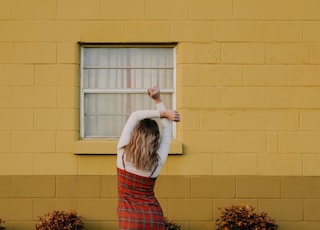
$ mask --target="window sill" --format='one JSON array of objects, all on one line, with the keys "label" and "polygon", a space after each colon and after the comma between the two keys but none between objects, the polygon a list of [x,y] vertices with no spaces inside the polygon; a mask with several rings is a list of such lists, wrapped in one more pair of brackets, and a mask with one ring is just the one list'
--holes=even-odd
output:
[{"label": "window sill", "polygon": [[[73,153],[79,155],[83,154],[102,155],[115,155],[118,141],[118,139],[87,139],[83,140],[80,140],[73,143]],[[172,139],[171,142],[170,151],[169,149],[169,154],[182,154],[183,152],[182,143],[176,139]]]}]

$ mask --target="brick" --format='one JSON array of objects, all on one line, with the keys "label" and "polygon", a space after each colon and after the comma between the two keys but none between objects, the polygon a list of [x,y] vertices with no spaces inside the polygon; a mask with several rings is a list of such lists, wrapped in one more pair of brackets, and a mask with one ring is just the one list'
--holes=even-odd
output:
[{"label": "brick", "polygon": [[290,43],[292,44],[286,43],[288,44],[266,44],[266,63],[269,64],[308,64],[310,61],[310,48],[308,44],[296,44]]},{"label": "brick", "polygon": [[309,95],[309,89],[306,87],[274,87],[272,88],[267,88],[266,91],[266,98],[267,108],[304,108],[309,107],[310,102]]},{"label": "brick", "polygon": [[6,153],[0,153],[0,159],[1,163],[0,172],[1,175],[30,175],[34,173],[34,164],[33,153],[22,153],[18,154]]},{"label": "brick", "polygon": [[0,42],[0,63],[11,63],[13,60],[13,47],[12,43],[6,42]]},{"label": "brick", "polygon": [[320,143],[317,141],[320,137],[320,132],[308,131],[301,132],[303,131],[299,132],[280,132],[279,135],[279,152],[284,153],[295,153],[299,154],[304,153],[318,153],[320,150]]},{"label": "brick", "polygon": [[75,198],[37,198],[33,199],[33,219],[37,219],[41,216],[42,216],[50,210],[62,210],[66,211],[71,210],[76,210],[77,212],[77,199]]},{"label": "brick", "polygon": [[[16,221],[27,220],[31,220],[32,218],[32,199],[22,198],[14,198],[16,199],[8,198],[0,198],[0,204],[1,202],[0,210],[1,218],[4,220]],[[34,223],[33,226],[34,228]]]},{"label": "brick", "polygon": [[50,87],[57,86],[80,86],[79,73],[79,71],[78,66],[70,64],[61,64],[59,65],[36,65],[35,70],[35,85],[38,86],[52,86]]},{"label": "brick", "polygon": [[320,86],[320,80],[318,76],[319,76],[320,72],[320,67],[315,65],[309,65],[311,66],[305,65],[289,65],[291,66],[287,66],[286,70],[287,80],[289,86]]},{"label": "brick", "polygon": [[[111,0],[102,0],[101,3],[101,19],[106,20],[139,20],[144,19],[145,11],[145,4],[143,0],[120,0],[115,2]],[[125,6],[127,7],[122,7]]]},{"label": "brick", "polygon": [[1,35],[0,40],[2,42],[12,42],[13,38],[13,34],[12,21],[0,21],[0,31]]},{"label": "brick", "polygon": [[77,87],[58,87],[57,90],[57,107],[62,108],[79,108],[80,101],[80,97],[79,92],[81,90]]},{"label": "brick", "polygon": [[262,199],[258,201],[259,205],[259,212],[267,212],[269,216],[270,216],[276,219],[276,224],[280,221],[301,221],[304,219],[303,216],[303,200],[295,199]]},{"label": "brick", "polygon": [[292,221],[284,222],[286,221],[282,221],[280,222],[281,226],[285,229],[296,230],[306,229],[311,230],[318,230],[320,222],[302,222],[296,221],[290,222]]},{"label": "brick", "polygon": [[[128,42],[169,42],[170,40],[170,26],[169,22],[161,21],[128,21],[127,23],[126,40]],[[139,31],[139,33],[136,32]]]},{"label": "brick", "polygon": [[262,41],[267,42],[302,42],[304,38],[303,33],[303,26],[302,22],[278,21],[269,21],[267,22],[261,22],[261,35]]},{"label": "brick", "polygon": [[14,1],[13,14],[13,18],[16,19],[23,19],[27,20],[32,19],[55,19],[56,17],[56,1],[54,0],[12,0]]},{"label": "brick", "polygon": [[3,153],[7,153],[11,151],[11,139],[12,139],[10,131],[0,131],[0,152]]},{"label": "brick", "polygon": [[305,201],[304,206],[304,219],[307,221],[320,221],[320,216],[319,218],[320,210],[320,200],[318,199],[309,199]]},{"label": "brick", "polygon": [[190,184],[191,184],[190,180],[190,176],[161,176],[157,181],[157,183],[155,187],[155,193],[157,197],[162,198],[189,198],[190,196]]},{"label": "brick", "polygon": [[31,109],[0,109],[0,130],[9,130],[7,131],[14,130],[32,130],[33,128],[33,118],[34,120],[33,114],[33,110]]},{"label": "brick", "polygon": [[0,108],[8,108],[12,107],[12,88],[8,87],[0,87]]},{"label": "brick", "polygon": [[5,20],[11,19],[12,6],[11,1],[12,0],[3,0],[2,2],[1,0],[0,7],[0,19],[2,20],[7,19]]},{"label": "brick", "polygon": [[[293,20],[314,20],[312,19],[318,20],[319,18],[320,2],[317,0],[279,0],[278,3],[278,12],[277,10],[278,19]],[[287,7],[290,6],[290,8]]]},{"label": "brick", "polygon": [[264,132],[250,131],[252,132],[238,131],[225,131],[223,132],[222,133],[222,152],[239,153],[253,153],[266,152],[266,135]]},{"label": "brick", "polygon": [[198,111],[184,110],[180,110],[180,116],[183,117],[183,121],[182,119],[179,126],[179,130],[188,131],[194,131],[199,130],[200,126],[200,112]]},{"label": "brick", "polygon": [[258,158],[258,171],[259,175],[275,175],[273,176],[280,175],[286,175],[290,176],[295,175],[302,175],[303,171],[302,164],[301,165],[302,160],[303,160],[301,155],[295,154],[269,154],[267,155],[259,155]]},{"label": "brick", "polygon": [[37,151],[39,152],[34,154],[34,174],[39,175],[75,175],[78,170],[77,159],[78,161],[77,156],[74,155],[69,153],[53,153],[43,152]]},{"label": "brick", "polygon": [[234,18],[237,19],[248,19],[261,20],[265,20],[276,19],[277,17],[277,1],[275,0],[257,0],[259,1],[253,0],[238,0],[234,1]]},{"label": "brick", "polygon": [[187,221],[194,220],[198,221],[200,220],[204,221],[205,220],[212,220],[212,201],[209,199],[169,199],[168,202],[168,213],[167,217],[171,220],[189,220]]},{"label": "brick", "polygon": [[[170,157],[168,159],[166,164],[167,168],[168,175],[212,175],[212,154],[208,153],[206,154],[198,153],[196,154],[191,154],[187,157],[176,156]],[[163,168],[162,170],[163,174],[165,172],[165,168]]]},{"label": "brick", "polygon": [[191,197],[194,198],[234,198],[235,196],[235,177],[233,176],[192,176],[191,179]]},{"label": "brick", "polygon": [[118,197],[117,182],[117,176],[113,175],[103,175],[105,176],[101,176],[101,182],[100,187],[101,185],[101,197],[110,198],[116,198]]},{"label": "brick", "polygon": [[217,21],[215,25],[215,40],[219,41],[244,42],[255,42],[263,40],[261,36],[262,30],[261,22],[247,21]]},{"label": "brick", "polygon": [[243,73],[243,68],[242,66],[234,65],[218,65],[202,64],[204,65],[199,65],[199,85],[202,86],[216,86],[220,87],[227,86],[240,86],[242,85]]},{"label": "brick", "polygon": [[261,64],[265,63],[265,46],[264,44],[256,43],[222,43],[221,46],[221,61],[222,63],[237,64]]},{"label": "brick", "polygon": [[35,120],[34,125],[37,130],[78,130],[79,127],[78,120],[79,119],[77,115],[78,114],[78,110],[70,109],[36,109],[35,112]]},{"label": "brick", "polygon": [[236,179],[236,197],[239,198],[280,198],[281,186],[281,184],[280,177],[272,176],[237,176]]},{"label": "brick", "polygon": [[244,77],[243,76],[244,85],[249,86],[285,86],[287,82],[286,81],[286,69],[284,66],[272,65],[249,65],[244,67],[243,73]]},{"label": "brick", "polygon": [[13,21],[11,26],[12,32],[12,41],[23,42],[31,41],[31,42],[36,40],[36,36],[37,22],[35,21]]},{"label": "brick", "polygon": [[310,44],[310,63],[313,64],[319,64],[320,62],[320,44],[318,43],[314,43]]},{"label": "brick", "polygon": [[78,140],[79,140],[79,133],[76,131],[58,131],[56,137],[56,152],[65,153],[69,153],[73,151],[72,144],[74,142]]},{"label": "brick", "polygon": [[80,50],[78,44],[71,42],[63,42],[57,44],[57,59],[58,63],[79,64],[80,64]]},{"label": "brick", "polygon": [[3,86],[32,86],[34,83],[34,66],[30,65],[18,64],[0,64],[1,73],[0,74],[0,84]]},{"label": "brick", "polygon": [[[191,222],[190,223],[190,229],[195,229],[210,230],[214,229],[216,227],[214,222],[202,221],[193,221]],[[184,229],[186,229],[185,227]]]},{"label": "brick", "polygon": [[232,19],[232,15],[233,7],[232,0],[191,0],[189,5],[190,17],[191,20],[197,20],[201,19],[206,20],[227,19]]},{"label": "brick", "polygon": [[204,64],[202,63],[220,63],[220,44],[216,43],[196,43],[198,44],[192,43],[179,43],[178,47],[177,48],[177,61],[179,64],[182,63],[189,63],[193,64],[198,63]]},{"label": "brick", "polygon": [[313,176],[291,176],[289,177],[283,177],[281,183],[281,197],[285,198],[292,198],[296,199],[305,198],[318,198],[320,194],[320,182],[319,177]]},{"label": "brick", "polygon": [[320,22],[312,21],[308,21],[310,22],[303,22],[303,40],[309,42],[318,42],[320,39],[320,31],[319,33],[320,26]]},{"label": "brick", "polygon": [[92,221],[97,220],[117,220],[117,212],[114,210],[117,210],[118,200],[117,198],[113,199],[102,199],[98,198],[100,199],[79,199],[78,201],[78,205],[79,215],[84,216],[88,219]]},{"label": "brick", "polygon": [[213,22],[207,21],[173,21],[172,23],[171,21],[170,36],[172,41],[187,42],[212,42],[214,39],[214,26]]},{"label": "brick", "polygon": [[310,88],[310,107],[313,108],[320,108],[320,100],[319,102],[320,94],[320,88],[318,87],[314,87]]},{"label": "brick", "polygon": [[12,133],[12,152],[28,153],[33,152],[45,152],[49,153],[55,151],[55,140],[56,142],[55,132],[51,131],[16,131]]},{"label": "brick", "polygon": [[201,113],[201,119],[200,117],[201,126],[201,130],[242,130],[243,128],[243,112],[238,110],[216,110],[214,111],[205,111]]},{"label": "brick", "polygon": [[[219,107],[220,103],[220,94],[219,89],[211,87],[184,87],[181,91],[181,103],[179,103],[181,107],[186,108],[212,108]],[[203,98],[210,98],[210,100],[206,100]]]},{"label": "brick", "polygon": [[0,192],[0,196],[1,198],[6,197],[10,197],[11,195],[11,180],[10,176],[0,176],[0,185],[1,183]]},{"label": "brick", "polygon": [[278,151],[278,132],[274,131],[270,131],[272,132],[267,132],[267,152],[270,153],[277,153]]},{"label": "brick", "polygon": [[265,103],[266,98],[265,93],[265,91],[258,87],[224,87],[226,88],[221,88],[221,106],[224,108],[265,108],[266,104]]},{"label": "brick", "polygon": [[56,181],[54,176],[11,176],[11,181],[12,197],[17,197],[15,198],[22,197],[54,197],[55,195],[55,183]]},{"label": "brick", "polygon": [[177,66],[177,83],[178,87],[189,86],[198,86],[199,78],[199,69],[198,65],[190,64],[181,64]]},{"label": "brick", "polygon": [[37,32],[37,40],[39,41],[43,41],[47,42],[48,41],[52,42],[79,41],[80,39],[80,22],[78,21],[40,21],[39,23],[38,21]]},{"label": "brick", "polygon": [[253,154],[216,154],[218,155],[214,155],[213,164],[213,174],[216,175],[257,175],[258,169],[258,163],[257,156]]},{"label": "brick", "polygon": [[300,112],[300,124],[301,130],[313,130],[315,131],[320,130],[320,122],[318,118],[319,118],[320,112],[318,111],[308,110],[304,110]]},{"label": "brick", "polygon": [[244,130],[268,130],[272,131],[279,130],[299,130],[299,112],[294,110],[249,110],[244,112]]},{"label": "brick", "polygon": [[317,154],[303,154],[303,175],[308,176],[320,176],[320,169],[318,166],[320,162],[320,156]]},{"label": "brick", "polygon": [[18,87],[13,89],[13,106],[16,107],[37,107],[51,108],[56,107],[56,88],[52,87]]},{"label": "brick", "polygon": [[13,47],[14,57],[14,62],[17,63],[56,63],[56,44],[54,43],[50,43],[42,42],[38,43],[32,42],[22,42],[20,43],[15,43]]},{"label": "brick", "polygon": [[[97,227],[95,228],[94,228],[90,226],[90,229],[97,230],[110,230],[114,229],[115,230],[119,228],[119,224],[118,220],[114,221],[101,221],[99,222]],[[90,224],[92,223],[91,221]]]},{"label": "brick", "polygon": [[115,169],[116,161],[116,156],[109,156],[106,158],[103,156],[96,156],[90,155],[88,156],[84,155],[79,158],[78,167],[78,174],[81,175],[102,175],[100,174],[107,175],[116,175],[116,167]]},{"label": "brick", "polygon": [[171,0],[165,0],[160,2],[158,1],[146,1],[145,4],[145,19],[148,20],[187,20],[189,15],[189,1],[185,0],[169,1]]},{"label": "brick", "polygon": [[106,21],[86,21],[81,24],[81,41],[86,42],[97,42],[101,41],[108,42],[112,42],[116,41],[120,42],[124,42],[126,38],[126,24],[125,22],[121,22],[113,21],[112,22]]},{"label": "brick", "polygon": [[92,197],[90,198],[100,197],[100,185],[101,183],[100,176],[57,176],[56,179],[56,189],[57,193],[56,196],[59,197],[79,197],[86,198]]},{"label": "brick", "polygon": [[85,0],[57,0],[57,19],[72,19],[91,20],[100,19],[100,15],[101,5],[100,0],[89,0],[91,1]]},{"label": "brick", "polygon": [[196,131],[194,132],[184,132],[183,135],[183,141],[185,149],[183,149],[187,152],[194,152],[192,153],[198,152],[202,153],[209,152],[217,152],[221,149],[220,145],[221,137],[219,132],[217,131]]}]

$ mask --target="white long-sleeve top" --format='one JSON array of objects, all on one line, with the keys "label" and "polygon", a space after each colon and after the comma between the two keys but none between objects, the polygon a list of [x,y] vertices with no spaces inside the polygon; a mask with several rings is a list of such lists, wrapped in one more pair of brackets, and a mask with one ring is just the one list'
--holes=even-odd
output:
[{"label": "white long-sleeve top", "polygon": [[[164,111],[165,107],[163,102],[156,104],[157,110],[142,110],[136,111],[131,114],[124,127],[117,146],[117,167],[124,170],[124,166],[122,160],[124,152],[124,148],[129,142],[133,131],[138,122],[146,118],[160,118],[160,111]],[[156,177],[160,174],[161,169],[167,158],[170,146],[172,129],[172,121],[165,118],[161,118],[162,130],[160,139],[160,143],[159,147],[157,151],[159,158],[158,165],[155,171],[153,172],[152,177]],[[149,177],[153,171],[144,171],[136,169],[130,162],[125,161],[125,157],[124,156],[125,165],[125,170],[132,173],[142,176]]]}]

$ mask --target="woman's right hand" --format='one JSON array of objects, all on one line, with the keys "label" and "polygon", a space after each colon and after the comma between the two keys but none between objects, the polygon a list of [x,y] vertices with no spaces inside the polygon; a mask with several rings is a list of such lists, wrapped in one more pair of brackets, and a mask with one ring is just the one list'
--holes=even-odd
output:
[{"label": "woman's right hand", "polygon": [[160,91],[158,87],[156,86],[153,87],[148,89],[147,91],[149,96],[157,103],[161,102],[160,93]]},{"label": "woman's right hand", "polygon": [[178,111],[174,110],[167,110],[160,112],[160,117],[162,118],[166,118],[170,120],[175,122],[179,122],[180,120],[180,115]]}]

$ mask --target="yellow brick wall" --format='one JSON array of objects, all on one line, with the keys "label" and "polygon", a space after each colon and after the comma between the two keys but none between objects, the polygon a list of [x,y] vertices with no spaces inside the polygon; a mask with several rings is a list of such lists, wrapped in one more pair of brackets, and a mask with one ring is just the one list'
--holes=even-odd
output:
[{"label": "yellow brick wall", "polygon": [[[177,127],[177,139],[183,144],[183,155],[170,155],[161,173],[169,182],[178,178],[191,183],[193,176],[212,185],[210,194],[200,194],[207,185],[199,184],[199,194],[189,195],[194,190],[186,189],[187,194],[181,194],[179,187],[161,198],[167,215],[183,224],[184,229],[208,229],[213,228],[217,204],[229,203],[245,197],[260,210],[268,210],[285,225],[285,229],[320,229],[319,190],[311,195],[304,191],[299,192],[299,185],[310,187],[311,192],[320,172],[320,76],[320,0],[116,0],[0,0],[0,170],[1,180],[0,193],[0,219],[3,215],[14,229],[32,229],[34,217],[50,207],[75,207],[92,223],[92,229],[116,228],[114,212],[109,219],[103,207],[115,206],[114,194],[108,194],[107,182],[101,179],[109,176],[115,181],[115,155],[74,155],[79,137],[80,42],[132,43],[147,42],[158,43],[177,42],[177,107],[181,113],[182,120]],[[238,188],[236,181],[240,180],[256,181],[258,185],[274,177],[277,184],[275,194],[265,196],[249,183]],[[69,184],[67,175],[82,181],[81,194],[76,194],[78,184],[58,193],[53,187]],[[98,147],[80,146],[86,152],[103,148],[112,153],[115,142],[94,142]],[[48,183],[48,193],[37,193],[35,189],[18,194],[29,185],[33,187],[40,182]],[[97,194],[86,194],[83,188],[89,182],[88,175],[94,177],[96,189]],[[291,180],[298,181],[292,188],[296,192],[283,190]],[[86,208],[90,210],[98,205],[100,211],[92,215]],[[29,207],[17,213],[11,207]],[[236,189],[242,196],[227,195]],[[167,183],[159,184],[159,190],[167,188]],[[225,185],[229,179],[233,180],[231,188]],[[216,197],[219,191],[227,196]],[[287,212],[283,212],[283,207],[290,207]],[[185,207],[183,212],[176,207]],[[182,146],[175,145],[175,150]],[[90,199],[79,199],[84,196]]]}]

